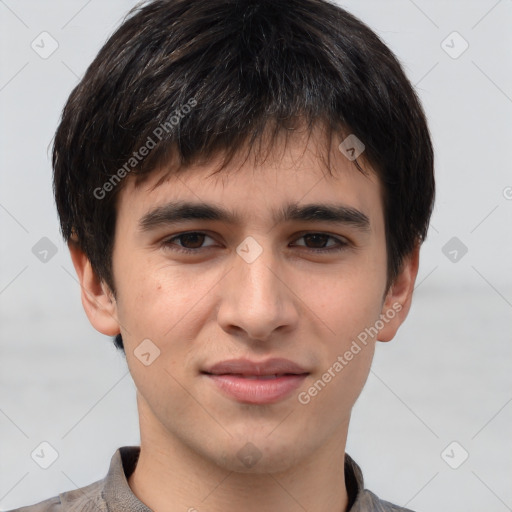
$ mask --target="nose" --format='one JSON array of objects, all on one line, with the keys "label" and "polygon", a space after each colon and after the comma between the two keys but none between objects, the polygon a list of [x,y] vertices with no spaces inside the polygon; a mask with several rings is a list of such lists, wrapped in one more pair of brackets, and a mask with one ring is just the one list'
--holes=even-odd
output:
[{"label": "nose", "polygon": [[250,264],[236,253],[234,257],[234,266],[222,281],[221,301],[217,316],[218,322],[224,331],[232,335],[238,335],[253,341],[266,341],[272,339],[278,330],[282,334],[296,328],[300,313],[298,309],[300,300],[293,291],[293,284],[287,281],[287,276],[283,266],[273,254],[271,248],[264,248],[261,254]]}]

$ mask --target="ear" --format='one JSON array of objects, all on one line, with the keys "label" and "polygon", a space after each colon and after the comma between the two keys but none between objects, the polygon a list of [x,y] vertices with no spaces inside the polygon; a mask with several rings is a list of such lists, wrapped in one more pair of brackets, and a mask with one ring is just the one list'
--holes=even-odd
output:
[{"label": "ear", "polygon": [[419,265],[419,254],[420,244],[418,243],[410,255],[405,258],[400,271],[387,293],[384,302],[381,313],[381,319],[385,326],[379,332],[376,340],[386,342],[392,340],[401,324],[405,321],[411,306],[413,292]]},{"label": "ear", "polygon": [[86,314],[90,322],[95,329],[103,334],[110,336],[114,336],[120,333],[119,324],[117,318],[117,305],[113,294],[108,286],[105,282],[100,280],[92,268],[90,261],[76,242],[69,240],[68,245],[72,261],[78,277],[81,288],[81,300]]}]

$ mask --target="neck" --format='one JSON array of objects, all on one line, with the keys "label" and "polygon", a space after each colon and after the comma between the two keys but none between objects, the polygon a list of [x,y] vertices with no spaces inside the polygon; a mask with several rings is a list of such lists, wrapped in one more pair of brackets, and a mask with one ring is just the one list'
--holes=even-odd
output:
[{"label": "neck", "polygon": [[348,498],[345,484],[344,463],[346,430],[329,444],[316,451],[311,457],[297,461],[285,471],[236,472],[221,467],[212,460],[195,452],[161,426],[142,421],[149,415],[139,409],[141,421],[141,449],[137,466],[127,481],[136,497],[155,512],[175,512],[179,511],[198,512],[234,512],[242,509],[246,512],[258,512],[262,510],[292,512],[311,510],[318,512],[347,512]]}]

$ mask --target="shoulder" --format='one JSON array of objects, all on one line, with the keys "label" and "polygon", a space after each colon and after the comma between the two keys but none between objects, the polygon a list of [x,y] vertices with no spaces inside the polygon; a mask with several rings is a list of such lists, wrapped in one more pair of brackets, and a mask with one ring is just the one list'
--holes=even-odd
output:
[{"label": "shoulder", "polygon": [[61,493],[59,495],[38,503],[9,511],[10,512],[109,512],[108,503],[117,505],[116,510],[130,510],[134,509],[146,512],[151,512],[133,494],[127,482],[127,478],[135,468],[140,450],[140,446],[127,446],[118,448],[111,458],[109,469],[105,477],[84,487]]},{"label": "shoulder", "polygon": [[45,500],[35,504],[15,509],[7,512],[108,512],[102,493],[104,485],[104,480],[100,480],[81,488],[61,493],[57,496]]},{"label": "shoulder", "polygon": [[9,512],[56,512],[62,510],[60,498],[58,496],[43,501],[34,505],[26,506],[8,511]]},{"label": "shoulder", "polygon": [[[381,499],[376,495],[367,489],[363,489],[358,496],[359,500],[358,504],[361,511],[382,512],[415,512],[409,509],[404,508]],[[359,508],[355,509],[359,511]]]},{"label": "shoulder", "polygon": [[412,510],[395,505],[387,501],[380,499],[377,495],[365,488],[363,475],[361,469],[353,459],[347,454],[345,454],[345,481],[349,497],[349,512],[413,512]]}]

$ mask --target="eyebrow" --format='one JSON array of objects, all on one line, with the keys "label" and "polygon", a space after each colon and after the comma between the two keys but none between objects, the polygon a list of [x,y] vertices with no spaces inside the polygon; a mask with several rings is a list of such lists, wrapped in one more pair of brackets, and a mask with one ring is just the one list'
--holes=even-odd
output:
[{"label": "eyebrow", "polygon": [[[230,224],[241,224],[241,216],[221,206],[199,202],[175,201],[155,208],[144,215],[139,222],[139,228],[141,232],[148,232],[159,227],[190,220],[219,221]],[[362,231],[370,231],[370,221],[367,215],[355,208],[339,204],[309,204],[301,205],[297,203],[288,203],[284,207],[272,211],[272,218],[275,224],[289,221],[320,222],[349,225]]]}]

